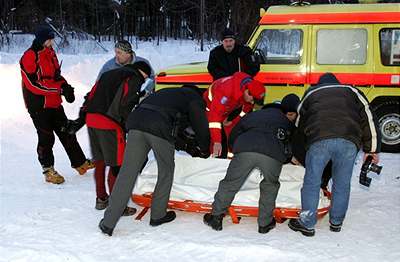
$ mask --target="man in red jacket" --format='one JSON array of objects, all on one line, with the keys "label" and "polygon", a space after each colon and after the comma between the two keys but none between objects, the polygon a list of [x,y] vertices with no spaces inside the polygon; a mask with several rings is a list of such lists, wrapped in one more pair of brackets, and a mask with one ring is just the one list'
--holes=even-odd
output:
[{"label": "man in red jacket", "polygon": [[[230,132],[237,122],[247,113],[253,110],[254,103],[262,104],[265,93],[265,88],[263,84],[256,80],[253,80],[250,75],[242,72],[237,72],[230,76],[219,79],[212,83],[203,96],[206,102],[207,108],[207,117],[209,122],[209,126],[211,138],[211,152],[214,157],[221,156],[222,150],[222,139],[221,130],[223,124],[226,137],[229,137]],[[240,114],[232,120],[228,118],[230,114],[238,109],[241,110]],[[228,151],[228,157],[232,157],[231,156]]]},{"label": "man in red jacket", "polygon": [[69,157],[72,167],[76,169],[81,176],[89,169],[94,167],[93,163],[89,160],[87,160],[75,136],[62,131],[68,121],[61,104],[62,100],[61,95],[63,95],[69,104],[75,101],[74,90],[61,75],[60,66],[57,58],[52,46],[54,42],[54,33],[51,28],[42,26],[37,29],[34,40],[31,47],[24,53],[20,61],[22,80],[22,87],[25,104],[32,119],[38,135],[38,144],[37,148],[38,158],[43,170],[46,182],[57,184],[62,184],[65,180],[54,168],[54,157],[52,149],[55,141],[54,132],[58,136]]}]

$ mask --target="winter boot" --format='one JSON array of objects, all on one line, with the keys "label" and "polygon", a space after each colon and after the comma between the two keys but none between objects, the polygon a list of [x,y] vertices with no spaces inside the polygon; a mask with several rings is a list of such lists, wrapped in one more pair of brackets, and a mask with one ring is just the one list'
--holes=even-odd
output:
[{"label": "winter boot", "polygon": [[269,225],[263,226],[259,226],[258,228],[258,232],[262,234],[266,234],[267,233],[274,228],[275,228],[276,224],[276,222],[274,218],[273,218],[271,222],[272,223],[267,224]]},{"label": "winter boot", "polygon": [[341,223],[337,225],[333,224],[330,222],[330,231],[335,232],[339,232],[341,231],[342,223]]},{"label": "winter boot", "polygon": [[313,229],[309,229],[303,226],[299,221],[299,219],[290,219],[289,223],[288,224],[289,228],[297,232],[297,231],[301,232],[304,236],[306,236],[310,237],[315,235],[315,230]]},{"label": "winter boot", "polygon": [[78,171],[79,175],[82,175],[86,173],[89,169],[93,169],[95,166],[93,162],[91,160],[87,159],[81,166],[74,168]]},{"label": "winter boot", "polygon": [[104,225],[103,220],[102,218],[99,224],[99,227],[102,232],[102,233],[107,234],[107,235],[112,236],[113,232],[113,228],[110,228]]},{"label": "winter boot", "polygon": [[159,219],[150,219],[150,225],[153,226],[159,226],[159,225],[173,221],[176,217],[176,213],[173,211],[168,211],[165,216]]},{"label": "winter boot", "polygon": [[45,181],[49,183],[57,184],[61,184],[65,181],[64,177],[59,174],[54,168],[52,165],[51,167],[43,168],[43,173],[45,177]]},{"label": "winter boot", "polygon": [[107,208],[108,204],[108,195],[105,199],[97,198],[96,197],[96,202],[95,209],[100,210],[105,210],[103,209]]},{"label": "winter boot", "polygon": [[221,231],[222,229],[222,223],[224,215],[225,214],[217,215],[213,215],[210,213],[208,213],[204,215],[203,220],[204,223],[209,226],[213,229],[217,231]]},{"label": "winter boot", "polygon": [[122,216],[131,216],[135,214],[137,210],[136,208],[130,207],[127,206],[124,210]]}]

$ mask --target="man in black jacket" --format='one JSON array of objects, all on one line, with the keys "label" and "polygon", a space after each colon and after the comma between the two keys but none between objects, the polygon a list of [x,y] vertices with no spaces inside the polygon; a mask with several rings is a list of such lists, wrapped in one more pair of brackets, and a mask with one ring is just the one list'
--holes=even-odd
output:
[{"label": "man in black jacket", "polygon": [[195,134],[196,139],[204,157],[209,157],[209,144],[210,138],[208,128],[208,123],[205,111],[205,103],[200,94],[188,87],[163,89],[149,96],[141,102],[135,110],[130,113],[127,124],[128,134],[128,140],[121,169],[112,193],[111,193],[109,205],[105,211],[104,218],[100,222],[99,226],[102,232],[111,236],[114,228],[118,221],[129,199],[142,166],[143,162],[151,149],[154,153],[158,168],[158,176],[157,183],[152,198],[150,226],[157,226],[174,220],[176,216],[174,211],[167,211],[167,206],[172,185],[175,165],[174,164],[174,147],[176,133],[179,128],[179,118],[187,118]]},{"label": "man in black jacket", "polygon": [[[125,148],[125,124],[129,114],[138,103],[141,96],[140,89],[142,85],[151,73],[151,68],[146,62],[140,61],[126,66],[103,73],[100,78],[87,96],[83,107],[86,112],[86,124],[88,128],[91,150],[96,166],[95,172],[96,194],[96,204],[95,208],[99,210],[105,209],[108,203],[108,195],[105,188],[105,166],[110,166],[110,171],[108,177],[108,183],[109,191],[112,192],[114,183],[119,172],[122,161]],[[136,211],[134,208],[126,207],[123,215],[133,215]]]},{"label": "man in black jacket", "polygon": [[247,46],[236,44],[235,35],[231,30],[227,28],[224,31],[222,35],[222,44],[214,48],[210,53],[208,65],[208,71],[212,76],[214,81],[223,77],[231,76],[236,72],[244,72],[252,76],[256,75],[260,69],[260,66],[258,62],[256,62],[251,49]]},{"label": "man in black jacket", "polygon": [[287,162],[291,159],[290,140],[290,135],[294,128],[294,122],[297,115],[296,110],[299,103],[299,99],[295,94],[290,94],[283,99],[281,104],[271,104],[258,111],[250,113],[243,118],[233,129],[229,139],[229,144],[233,146],[233,150],[234,156],[229,165],[225,178],[220,181],[218,189],[215,195],[211,213],[205,214],[203,222],[218,231],[222,229],[222,222],[224,214],[226,213],[236,194],[240,189],[253,169],[259,169],[264,178],[260,183],[259,216],[258,217],[259,233],[267,233],[274,227],[276,223],[273,217],[273,211],[275,207],[275,202],[280,185],[279,178],[283,163]]},{"label": "man in black jacket", "polygon": [[329,212],[330,230],[334,232],[339,232],[346,214],[349,201],[352,170],[358,150],[362,147],[366,157],[370,154],[373,158],[373,162],[378,163],[378,153],[380,149],[380,135],[377,122],[369,106],[367,99],[361,91],[351,86],[340,84],[334,75],[330,73],[322,75],[317,85],[309,88],[304,95],[298,109],[299,115],[296,122],[299,131],[305,135],[307,152],[305,161],[306,171],[301,192],[302,209],[299,219],[291,219],[288,226],[295,231],[299,231],[306,236],[312,236],[316,233],[314,227],[317,221],[317,211],[321,178],[323,170],[328,162],[332,160],[332,194],[331,207]]}]

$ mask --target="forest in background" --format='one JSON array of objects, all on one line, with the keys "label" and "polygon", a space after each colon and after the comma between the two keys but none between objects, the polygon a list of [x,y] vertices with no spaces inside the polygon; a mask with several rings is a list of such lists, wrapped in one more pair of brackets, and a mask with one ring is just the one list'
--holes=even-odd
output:
[{"label": "forest in background", "polygon": [[[220,34],[226,26],[238,33],[238,39],[243,42],[247,40],[259,19],[259,8],[267,8],[272,5],[289,5],[295,0],[146,0],[9,0],[0,0],[1,5],[0,18],[0,45],[5,44],[12,33],[33,33],[37,24],[51,23],[64,38],[94,39],[98,41],[119,39],[124,38],[132,41],[134,36],[138,40],[151,41],[165,41],[169,38],[180,39],[190,39],[199,40],[203,47],[203,41],[219,40]],[[347,3],[358,3],[358,0],[337,1],[331,0],[316,0],[307,2],[314,4]],[[377,2],[400,2],[397,0],[376,1]],[[360,2],[371,2],[371,0],[360,0]]]}]

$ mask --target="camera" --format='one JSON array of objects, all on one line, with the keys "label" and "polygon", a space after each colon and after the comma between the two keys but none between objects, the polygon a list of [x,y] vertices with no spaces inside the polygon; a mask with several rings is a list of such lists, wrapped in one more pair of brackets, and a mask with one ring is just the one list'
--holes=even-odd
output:
[{"label": "camera", "polygon": [[359,183],[367,187],[369,187],[371,183],[372,178],[367,177],[367,173],[371,171],[374,173],[376,173],[378,175],[380,174],[383,167],[375,164],[373,163],[372,162],[373,157],[372,156],[368,156],[362,166],[361,169],[359,181]]},{"label": "camera", "polygon": [[278,128],[276,132],[276,136],[278,140],[285,142],[287,142],[289,138],[290,134],[290,132],[282,128]]}]

